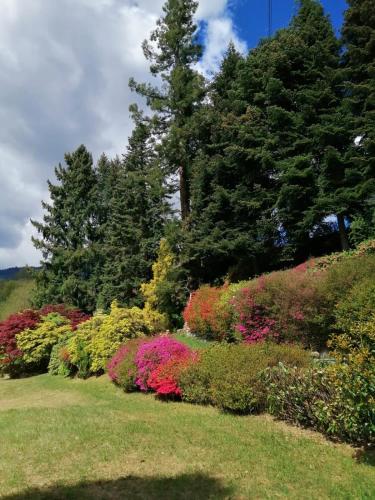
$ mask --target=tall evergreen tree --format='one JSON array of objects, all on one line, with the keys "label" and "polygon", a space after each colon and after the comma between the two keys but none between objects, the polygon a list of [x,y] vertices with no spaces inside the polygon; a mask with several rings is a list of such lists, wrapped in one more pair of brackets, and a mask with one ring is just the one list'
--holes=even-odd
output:
[{"label": "tall evergreen tree", "polygon": [[288,28],[278,32],[273,39],[263,43],[255,52],[254,57],[257,61],[258,72],[263,69],[260,79],[263,83],[256,97],[258,105],[264,106],[267,111],[267,148],[274,164],[275,175],[278,181],[278,199],[275,207],[280,224],[286,255],[299,260],[305,259],[314,249],[314,238],[320,233],[330,231],[325,215],[316,202],[323,154],[321,138],[323,134],[329,134],[332,130],[326,130],[325,117],[335,112],[338,105],[335,83],[335,76],[339,61],[339,46],[330,21],[317,0],[300,0],[299,9]]},{"label": "tall evergreen tree", "polygon": [[41,237],[32,239],[36,248],[42,251],[43,258],[41,271],[37,276],[37,287],[36,302],[40,304],[47,303],[66,302],[88,311],[94,310],[97,290],[95,267],[96,258],[94,245],[97,235],[95,224],[96,204],[95,200],[96,180],[92,156],[82,144],[75,152],[65,155],[66,166],[60,165],[54,170],[58,184],[48,183],[51,203],[42,202],[45,212],[43,222],[31,221]]},{"label": "tall evergreen tree", "polygon": [[[336,214],[343,248],[349,248],[346,232],[346,222],[350,224],[354,221],[357,234],[354,240],[358,242],[358,228],[362,227],[363,238],[373,233],[370,227],[374,224],[373,198],[375,191],[375,5],[373,0],[350,0],[348,9],[345,14],[342,36],[344,48],[341,67],[337,73],[341,103],[335,113],[331,113],[324,117],[326,126],[332,125],[332,131],[328,139],[328,145],[320,178],[320,191],[317,203],[326,214]],[[323,135],[320,140],[324,144],[328,136]]]},{"label": "tall evergreen tree", "polygon": [[190,170],[195,151],[195,146],[192,140],[191,127],[191,120],[195,110],[203,98],[203,79],[191,66],[199,60],[202,50],[197,38],[197,27],[192,19],[198,4],[195,0],[168,0],[163,8],[164,15],[158,21],[156,30],[151,34],[151,43],[145,41],[143,47],[145,56],[151,63],[150,70],[152,75],[160,77],[162,84],[160,88],[144,84],[138,84],[131,78],[129,87],[147,98],[147,103],[155,114],[153,119],[158,125],[162,143],[161,149],[167,165],[166,175],[179,175],[179,190],[182,219],[187,219],[190,209]]},{"label": "tall evergreen tree", "polygon": [[168,207],[163,180],[155,152],[155,146],[151,139],[150,128],[148,124],[138,119],[132,135],[129,140],[128,152],[122,160],[117,159],[112,162],[112,168],[115,173],[115,182],[112,187],[102,250],[105,260],[105,264],[102,270],[101,291],[98,301],[98,305],[106,308],[115,299],[125,305],[140,305],[142,298],[140,292],[140,284],[150,278],[151,267],[156,256],[159,242],[163,234],[163,230],[168,211]]},{"label": "tall evergreen tree", "polygon": [[[231,279],[243,278],[260,271],[273,254],[277,228],[272,213],[274,197],[273,182],[269,168],[270,162],[261,154],[266,134],[262,110],[255,105],[253,96],[246,101],[238,87],[238,80],[244,65],[244,60],[231,44],[221,65],[220,70],[212,83],[208,103],[197,116],[196,131],[202,133],[199,138],[200,150],[194,165],[192,189],[192,209],[190,230],[185,240],[185,256],[186,264],[195,280],[212,281],[228,273]],[[245,88],[249,93],[249,80]]]}]

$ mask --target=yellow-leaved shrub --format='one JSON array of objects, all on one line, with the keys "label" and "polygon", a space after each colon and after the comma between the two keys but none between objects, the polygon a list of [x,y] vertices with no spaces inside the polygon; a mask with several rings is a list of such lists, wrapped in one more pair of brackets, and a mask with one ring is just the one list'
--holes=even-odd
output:
[{"label": "yellow-leaved shrub", "polygon": [[157,333],[163,330],[164,326],[162,315],[156,311],[136,307],[128,308],[119,307],[118,303],[115,301],[111,305],[110,314],[99,314],[82,324],[78,326],[74,337],[70,339],[68,346],[68,350],[70,357],[70,362],[86,375],[99,372],[105,369],[108,361],[123,343],[129,339],[138,338]]},{"label": "yellow-leaved shrub", "polygon": [[41,367],[48,364],[52,348],[61,339],[71,334],[71,328],[69,320],[57,313],[51,313],[46,316],[41,318],[39,325],[34,329],[27,329],[23,331],[16,336],[17,346],[23,353],[23,361],[27,364],[32,364],[37,367]]}]

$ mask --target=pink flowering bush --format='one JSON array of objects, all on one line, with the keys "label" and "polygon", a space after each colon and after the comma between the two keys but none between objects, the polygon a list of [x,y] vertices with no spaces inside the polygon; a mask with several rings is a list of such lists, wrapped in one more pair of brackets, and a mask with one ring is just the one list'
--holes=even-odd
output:
[{"label": "pink flowering bush", "polygon": [[278,336],[275,325],[277,321],[267,316],[267,312],[265,307],[256,303],[250,289],[246,288],[240,290],[238,294],[232,301],[234,308],[237,313],[238,321],[235,327],[242,337],[245,342],[250,344],[260,342],[269,339],[276,339]]},{"label": "pink flowering bush", "polygon": [[142,391],[146,391],[150,388],[148,385],[148,380],[152,372],[161,365],[174,358],[181,358],[188,355],[190,353],[190,349],[184,344],[168,336],[159,336],[150,341],[141,343],[135,357],[135,363],[137,370],[136,384]]}]

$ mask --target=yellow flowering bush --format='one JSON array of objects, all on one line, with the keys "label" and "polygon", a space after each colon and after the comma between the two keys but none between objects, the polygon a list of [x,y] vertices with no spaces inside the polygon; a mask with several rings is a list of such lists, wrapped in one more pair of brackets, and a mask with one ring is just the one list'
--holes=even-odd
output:
[{"label": "yellow flowering bush", "polygon": [[17,345],[23,354],[23,360],[26,364],[33,365],[38,368],[47,366],[53,346],[61,339],[71,334],[71,326],[69,320],[57,313],[51,313],[46,316],[41,318],[40,322],[35,329],[27,329],[16,335]]}]

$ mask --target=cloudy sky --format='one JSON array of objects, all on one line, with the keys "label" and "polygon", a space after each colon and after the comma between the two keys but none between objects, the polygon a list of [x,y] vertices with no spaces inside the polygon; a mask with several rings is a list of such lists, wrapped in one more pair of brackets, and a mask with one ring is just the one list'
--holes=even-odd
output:
[{"label": "cloudy sky", "polygon": [[[104,151],[110,156],[124,152],[132,124],[129,119],[128,106],[136,99],[126,86],[130,76],[141,82],[149,79],[146,62],[141,51],[141,42],[148,36],[161,12],[162,0],[0,0],[0,167],[1,185],[0,208],[0,269],[16,265],[38,265],[39,258],[30,241],[32,230],[29,218],[41,218],[41,199],[47,199],[46,180],[53,177],[53,167],[62,160],[65,152],[73,150],[83,142],[96,158]],[[214,71],[230,40],[243,52],[257,43],[258,38],[267,35],[267,0],[201,0],[197,17],[204,27],[203,34],[206,49],[199,68],[208,75]],[[294,0],[274,0],[274,29],[287,23],[294,9]],[[332,16],[335,26],[339,27],[345,0],[324,0],[325,6]]]}]

